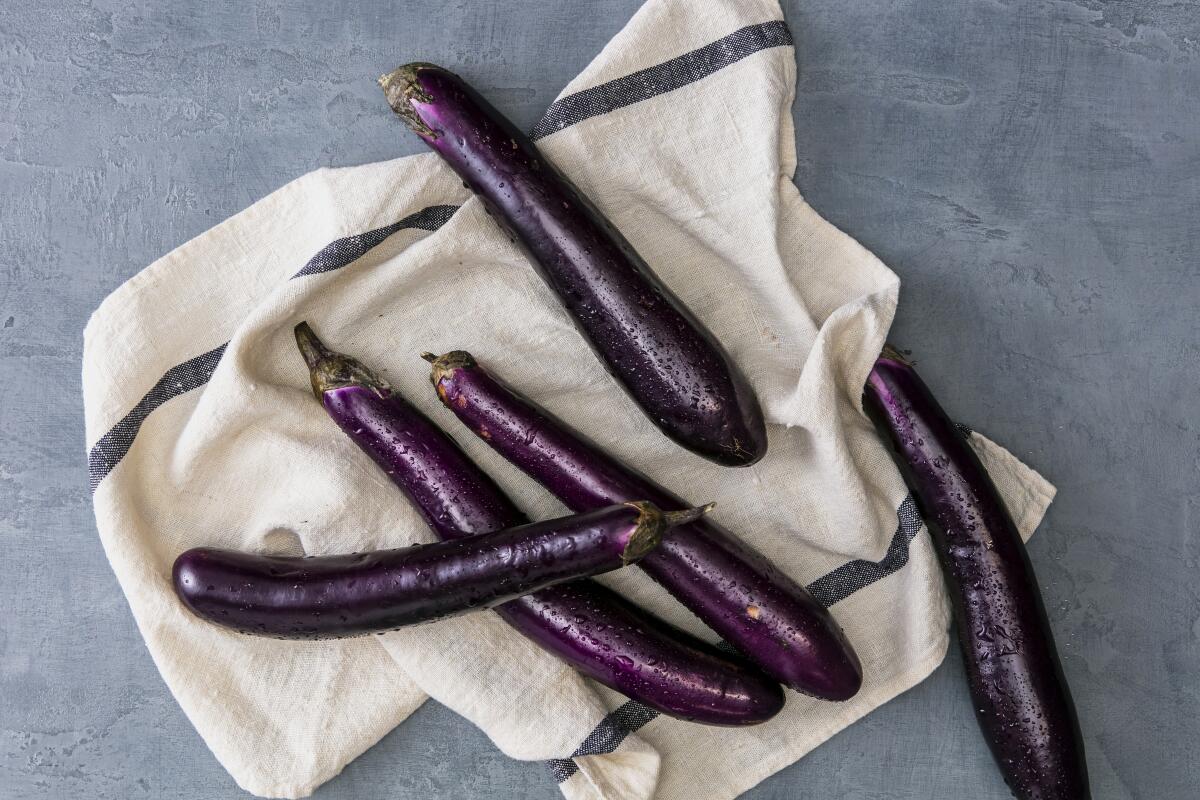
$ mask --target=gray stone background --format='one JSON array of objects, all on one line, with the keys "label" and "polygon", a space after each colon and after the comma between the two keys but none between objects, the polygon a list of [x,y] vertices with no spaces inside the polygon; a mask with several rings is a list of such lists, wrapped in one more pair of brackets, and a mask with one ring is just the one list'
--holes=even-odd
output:
[{"label": "gray stone background", "polygon": [[[784,9],[797,41],[799,186],[815,208],[877,253],[904,279],[893,339],[920,356],[921,370],[954,415],[1004,443],[1056,482],[1061,492],[1031,548],[1082,718],[1096,798],[1193,798],[1200,792],[1200,500],[1200,279],[1196,226],[1200,202],[1200,12],[1195,2],[970,0],[788,0]],[[420,57],[456,68],[525,127],[627,20],[639,0],[538,1],[144,3],[1,0],[0,10],[0,597],[0,798],[234,798],[244,796],[206,750],[156,674],[95,535],[89,501],[79,383],[82,327],[102,297],[151,261],[308,169],[391,158],[419,148],[389,117],[372,78],[395,64]],[[1006,798],[973,720],[956,651],[932,678],[745,795],[749,798]],[[510,762],[467,723],[430,703],[318,792],[320,798],[556,798],[558,793],[543,765]]]}]

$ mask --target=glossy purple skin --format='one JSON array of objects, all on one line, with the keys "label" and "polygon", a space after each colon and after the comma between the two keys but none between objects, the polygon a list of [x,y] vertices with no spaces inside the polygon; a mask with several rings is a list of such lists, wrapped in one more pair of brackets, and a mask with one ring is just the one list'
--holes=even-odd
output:
[{"label": "glossy purple skin", "polygon": [[337,638],[391,630],[494,605],[558,583],[611,571],[627,564],[630,550],[654,545],[644,539],[643,513],[632,505],[616,505],[585,515],[522,525],[468,538],[348,555],[308,557],[260,555],[213,548],[192,548],[179,556],[173,568],[175,592],[194,613],[214,623],[250,634],[293,639]]},{"label": "glossy purple skin", "polygon": [[747,382],[712,335],[654,274],[648,265],[596,207],[521,132],[456,75],[433,65],[408,65],[381,79],[393,108],[456,171],[483,202],[490,214],[523,249],[571,314],[578,327],[616,379],[666,435],[684,447],[719,464],[744,467],[757,461],[766,453],[767,441],[762,411]]},{"label": "glossy purple skin", "polygon": [[1011,791],[1021,800],[1083,800],[1090,797],[1081,735],[1032,568],[1018,530],[981,462],[915,371],[894,351],[887,349],[870,373],[864,395],[864,408],[895,451],[898,464],[928,523],[950,592],[978,723]]},{"label": "glossy purple skin", "polygon": [[[786,686],[821,699],[844,701],[855,695],[862,684],[862,669],[856,654],[832,615],[806,590],[733,535],[705,518],[678,528],[638,565],[729,643]],[[619,462],[478,366],[468,355],[454,352],[434,363],[434,382],[441,400],[473,431],[574,510],[587,510],[641,496],[666,509],[687,508],[686,502]]]},{"label": "glossy purple skin", "polygon": [[[779,685],[739,657],[725,653],[654,616],[596,581],[584,579],[558,585],[505,603],[493,609],[515,629],[586,676],[664,714],[709,725],[740,726],[760,723],[780,712],[785,699]],[[421,512],[440,539],[457,539],[521,524],[528,521],[491,478],[473,463],[449,436],[393,390],[365,375],[360,382],[322,391],[322,401],[330,416],[384,471]]]}]

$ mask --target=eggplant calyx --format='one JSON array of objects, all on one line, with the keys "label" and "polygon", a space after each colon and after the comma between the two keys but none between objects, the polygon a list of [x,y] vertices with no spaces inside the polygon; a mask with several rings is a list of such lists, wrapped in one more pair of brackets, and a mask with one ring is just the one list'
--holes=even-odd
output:
[{"label": "eggplant calyx", "polygon": [[882,349],[881,358],[889,360],[895,361],[906,366],[911,366],[912,362],[897,349],[888,343],[885,343]]},{"label": "eggplant calyx", "polygon": [[695,521],[712,509],[716,503],[710,503],[704,506],[678,511],[664,512],[655,505],[646,501],[631,501],[624,504],[638,510],[638,516],[634,529],[631,533],[622,554],[622,562],[626,566],[639,560],[659,545],[664,534],[673,527]]},{"label": "eggplant calyx", "polygon": [[478,366],[476,361],[468,351],[456,350],[439,355],[427,352],[421,354],[422,358],[432,365],[430,380],[436,388],[442,379],[450,375],[458,369],[472,369]]},{"label": "eggplant calyx", "polygon": [[442,69],[436,65],[423,62],[413,62],[402,66],[381,76],[378,81],[393,112],[402,119],[411,130],[421,136],[436,139],[440,133],[434,130],[422,119],[413,106],[413,102],[430,103],[435,99],[419,84],[418,73],[423,69]]},{"label": "eggplant calyx", "polygon": [[317,399],[322,400],[324,393],[331,390],[351,386],[361,386],[384,398],[392,390],[389,384],[355,359],[330,349],[317,337],[307,322],[301,322],[294,329],[297,345],[309,369],[312,389]]}]

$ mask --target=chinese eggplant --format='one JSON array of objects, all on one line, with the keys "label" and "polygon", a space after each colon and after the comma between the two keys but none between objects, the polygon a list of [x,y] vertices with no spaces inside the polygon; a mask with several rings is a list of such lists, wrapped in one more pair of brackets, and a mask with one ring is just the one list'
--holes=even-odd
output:
[{"label": "chinese eggplant", "polygon": [[[643,569],[723,638],[786,686],[821,699],[845,700],[856,694],[863,680],[859,660],[832,615],[811,594],[743,542],[707,519],[680,526],[656,552],[639,563]],[[489,445],[544,486],[574,511],[593,509],[643,496],[664,508],[686,509],[687,504],[654,482],[623,465],[484,370],[467,352],[455,351],[442,356],[424,355],[432,364],[432,380],[443,403]]]},{"label": "chinese eggplant", "polygon": [[1090,794],[1080,730],[1033,571],[1024,544],[1008,510],[976,454],[907,360],[888,346],[870,372],[864,392],[864,409],[893,449],[899,467],[929,526],[948,586],[978,723],[1010,789],[1022,800],[1085,800]]},{"label": "chinese eggplant", "polygon": [[757,462],[767,450],[767,440],[762,412],[751,388],[713,336],[656,275],[613,225],[532,142],[457,75],[432,64],[415,63],[401,67],[379,79],[393,111],[455,170],[513,241],[519,243],[614,377],[665,434],[684,447],[721,465],[744,466]]},{"label": "chinese eggplant", "polygon": [[[739,656],[725,653],[652,615],[596,581],[581,579],[539,591],[496,607],[495,611],[518,631],[583,674],[664,714],[705,724],[730,726],[756,724],[774,716],[785,703],[781,687]],[[478,468],[446,433],[358,361],[327,349],[305,323],[296,327],[296,338],[310,370],[313,391],[331,417],[359,447],[373,459],[410,500],[440,539],[459,539],[524,523],[526,518],[488,475]]]},{"label": "chinese eggplant", "polygon": [[522,525],[473,537],[356,554],[309,557],[261,555],[216,548],[194,548],[181,554],[173,566],[175,592],[194,613],[214,623],[249,634],[296,639],[334,638],[385,631],[498,604],[557,583],[610,571],[636,561],[658,545],[665,530],[704,513],[705,509],[665,513],[648,503],[632,502],[565,518]]}]

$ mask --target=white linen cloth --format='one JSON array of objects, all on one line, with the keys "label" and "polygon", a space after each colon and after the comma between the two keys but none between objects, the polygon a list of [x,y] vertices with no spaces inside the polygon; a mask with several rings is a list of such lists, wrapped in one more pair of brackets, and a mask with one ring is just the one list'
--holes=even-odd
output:
[{"label": "white linen cloth", "polygon": [[[773,0],[650,0],[562,95],[536,129],[540,146],[605,211],[663,279],[718,337],[752,382],[769,421],[770,452],[758,465],[742,470],[717,467],[667,441],[607,375],[547,288],[446,166],[433,154],[307,174],[155,262],[108,297],[87,325],[83,370],[87,431],[97,528],[146,643],[166,683],[211,750],[242,787],[260,796],[303,797],[408,716],[429,695],[472,721],[512,758],[546,761],[569,799],[727,800],[800,757],[839,730],[929,675],[947,650],[948,605],[933,552],[899,475],[860,409],[860,389],[892,321],[900,282],[879,260],[808,207],[792,182],[796,159],[791,119],[796,73],[790,35]],[[291,328],[306,319],[330,345],[379,368],[402,393],[447,429],[534,519],[563,514],[560,504],[469,434],[437,403],[420,352],[469,349],[487,366],[627,462],[695,502],[718,501],[715,517],[827,601],[861,656],[867,679],[858,697],[838,705],[789,693],[785,711],[763,725],[742,729],[711,728],[658,716],[580,677],[486,612],[377,637],[307,644],[237,635],[191,616],[172,594],[169,568],[180,551],[198,544],[318,555],[432,540],[418,516],[372,462],[348,441],[313,398]],[[971,437],[1027,537],[1054,495],[1051,485],[998,446],[975,433]],[[629,568],[602,579],[665,618],[711,640],[713,634],[636,569]]]}]

